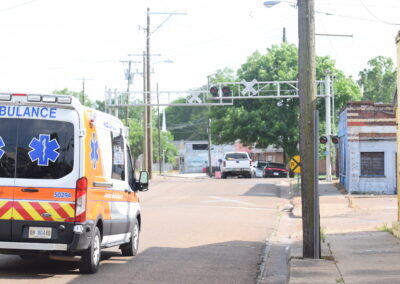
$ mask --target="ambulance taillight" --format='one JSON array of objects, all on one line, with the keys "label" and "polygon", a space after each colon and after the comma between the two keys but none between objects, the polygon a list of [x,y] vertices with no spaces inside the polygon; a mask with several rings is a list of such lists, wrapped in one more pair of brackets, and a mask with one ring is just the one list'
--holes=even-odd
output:
[{"label": "ambulance taillight", "polygon": [[83,223],[86,219],[86,206],[87,188],[88,182],[86,177],[81,177],[81,178],[77,180],[76,187],[76,204],[75,221]]}]

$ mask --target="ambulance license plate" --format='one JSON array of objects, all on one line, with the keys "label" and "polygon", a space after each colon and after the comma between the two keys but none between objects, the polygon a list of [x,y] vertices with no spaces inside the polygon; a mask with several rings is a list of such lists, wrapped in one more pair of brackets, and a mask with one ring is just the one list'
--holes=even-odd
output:
[{"label": "ambulance license plate", "polygon": [[276,176],[279,176],[279,173],[276,172],[272,173]]},{"label": "ambulance license plate", "polygon": [[41,239],[51,239],[52,229],[51,227],[29,227],[29,233],[28,237],[30,238]]}]

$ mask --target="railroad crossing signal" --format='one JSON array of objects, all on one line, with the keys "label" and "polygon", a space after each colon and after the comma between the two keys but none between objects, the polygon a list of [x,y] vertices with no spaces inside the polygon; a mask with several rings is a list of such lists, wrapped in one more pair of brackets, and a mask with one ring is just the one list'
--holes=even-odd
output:
[{"label": "railroad crossing signal", "polygon": [[293,156],[289,163],[290,169],[295,173],[300,174],[301,172],[300,160],[300,156],[298,155],[294,155],[296,156]]}]

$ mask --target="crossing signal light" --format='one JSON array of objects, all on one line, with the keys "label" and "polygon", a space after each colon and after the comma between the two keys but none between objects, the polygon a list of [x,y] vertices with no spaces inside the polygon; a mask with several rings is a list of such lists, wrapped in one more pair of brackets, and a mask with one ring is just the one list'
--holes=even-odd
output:
[{"label": "crossing signal light", "polygon": [[329,139],[325,136],[321,136],[319,139],[319,142],[322,144],[326,144],[328,140]]},{"label": "crossing signal light", "polygon": [[225,86],[223,87],[222,88],[222,95],[226,97],[229,96],[231,96],[231,91],[229,87],[230,86]]},{"label": "crossing signal light", "polygon": [[332,136],[331,140],[332,138],[332,141],[333,144],[338,144],[339,140],[339,137],[337,136]]},{"label": "crossing signal light", "polygon": [[214,97],[218,97],[218,88],[216,86],[212,86],[209,91],[210,91],[211,95]]}]

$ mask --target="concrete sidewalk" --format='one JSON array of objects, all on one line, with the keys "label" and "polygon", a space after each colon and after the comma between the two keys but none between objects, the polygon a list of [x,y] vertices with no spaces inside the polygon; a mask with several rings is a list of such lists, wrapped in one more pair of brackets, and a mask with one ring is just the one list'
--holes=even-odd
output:
[{"label": "concrete sidewalk", "polygon": [[[320,210],[322,238],[326,239],[321,244],[322,260],[302,259],[302,239],[301,200],[299,196],[292,199],[294,208],[291,214],[286,214],[281,217],[279,228],[274,237],[269,242],[269,247],[284,246],[290,245],[290,257],[283,252],[279,255],[270,254],[266,262],[270,266],[270,270],[259,283],[311,283],[400,283],[400,240],[389,234],[390,226],[397,216],[397,196],[345,195],[340,193],[333,183],[320,182]],[[287,268],[274,269],[271,263],[288,264]],[[283,275],[286,270],[288,275]]]}]

